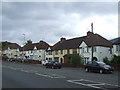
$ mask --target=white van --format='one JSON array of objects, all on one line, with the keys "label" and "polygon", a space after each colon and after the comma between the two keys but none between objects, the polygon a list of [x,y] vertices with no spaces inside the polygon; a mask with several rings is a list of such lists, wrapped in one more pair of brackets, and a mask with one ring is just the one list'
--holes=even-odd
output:
[{"label": "white van", "polygon": [[42,60],[42,65],[45,66],[46,64],[47,62],[48,64],[48,60]]}]

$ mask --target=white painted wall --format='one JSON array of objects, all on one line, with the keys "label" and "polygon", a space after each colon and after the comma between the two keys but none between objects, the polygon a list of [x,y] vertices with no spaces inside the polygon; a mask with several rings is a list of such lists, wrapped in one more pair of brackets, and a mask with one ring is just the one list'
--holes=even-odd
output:
[{"label": "white painted wall", "polygon": [[[108,47],[99,46],[95,46],[96,48],[96,52],[93,52],[93,57],[96,57],[99,61],[103,61],[103,58],[107,57],[110,61],[112,59],[112,55],[114,54],[110,54],[110,48]],[[84,58],[89,58],[88,61],[91,61],[92,57],[92,48],[90,47],[88,48],[88,52],[84,52],[83,54],[82,48],[88,47],[87,46],[84,41],[83,41],[80,46],[80,56],[82,56]]]},{"label": "white painted wall", "polygon": [[45,50],[41,50],[43,49],[39,50],[35,49],[34,51],[33,49],[31,53],[31,50],[27,51],[24,51],[25,55],[28,56],[29,56],[29,58],[37,60],[40,60],[45,59]]},{"label": "white painted wall", "polygon": [[54,52],[52,50],[52,55],[47,55],[49,54],[45,53],[45,58],[52,58],[53,61],[54,59],[54,55],[53,54]]},{"label": "white painted wall", "polygon": [[3,51],[3,54],[7,54],[5,55],[9,57],[7,58],[12,58],[17,57],[15,56],[16,54],[18,58],[19,56],[20,58],[20,52],[18,48],[16,49],[12,49],[8,48],[8,49]]},{"label": "white painted wall", "polygon": [[103,59],[103,58],[107,57],[110,61],[111,60],[113,55],[113,51],[111,55],[110,50],[110,48],[109,47],[105,47],[97,46],[98,52],[97,51],[97,56],[101,62]]},{"label": "white painted wall", "polygon": [[116,50],[116,45],[113,45],[113,54],[118,56],[119,55],[120,57],[120,52]]}]

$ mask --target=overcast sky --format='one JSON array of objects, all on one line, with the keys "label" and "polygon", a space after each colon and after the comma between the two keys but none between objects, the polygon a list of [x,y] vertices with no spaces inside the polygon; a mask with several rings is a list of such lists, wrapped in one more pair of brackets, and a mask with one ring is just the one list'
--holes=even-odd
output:
[{"label": "overcast sky", "polygon": [[87,31],[91,30],[91,24],[93,21],[94,25],[94,33],[98,33],[99,34],[107,39],[112,39],[118,37],[118,3],[116,2],[67,2],[44,2],[46,3],[40,2],[3,2],[2,5],[2,40],[4,41],[8,41],[22,45],[24,40],[24,38],[23,34],[25,34],[25,38],[26,40],[30,39],[35,43],[41,41],[39,40],[43,40],[52,45],[58,41],[61,37],[65,37],[67,39],[84,36],[86,35]]}]

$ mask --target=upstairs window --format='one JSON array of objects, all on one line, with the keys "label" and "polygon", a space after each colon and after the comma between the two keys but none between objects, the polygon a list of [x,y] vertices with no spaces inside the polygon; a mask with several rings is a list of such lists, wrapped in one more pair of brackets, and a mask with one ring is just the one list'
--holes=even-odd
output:
[{"label": "upstairs window", "polygon": [[52,55],[52,51],[48,51],[48,55]]},{"label": "upstairs window", "polygon": [[68,48],[67,50],[67,54],[69,54],[70,53]]},{"label": "upstairs window", "polygon": [[61,54],[63,54],[63,50],[61,50]]},{"label": "upstairs window", "polygon": [[46,51],[46,55],[48,55],[48,51]]},{"label": "upstairs window", "polygon": [[58,51],[59,50],[55,51],[55,54],[58,55]]},{"label": "upstairs window", "polygon": [[73,49],[73,54],[77,54],[77,49]]},{"label": "upstairs window", "polygon": [[88,47],[84,47],[86,48],[82,48],[83,53],[85,53],[89,52]]},{"label": "upstairs window", "polygon": [[95,47],[93,47],[93,52],[97,52],[97,48]]},{"label": "upstairs window", "polygon": [[112,48],[110,48],[110,54],[112,54]]},{"label": "upstairs window", "polygon": [[116,45],[116,51],[120,51],[120,45]]}]

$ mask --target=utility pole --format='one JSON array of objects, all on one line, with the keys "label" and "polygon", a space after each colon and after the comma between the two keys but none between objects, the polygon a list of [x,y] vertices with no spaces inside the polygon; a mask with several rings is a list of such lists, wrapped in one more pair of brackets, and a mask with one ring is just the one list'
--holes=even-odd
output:
[{"label": "utility pole", "polygon": [[[92,52],[92,58],[91,58],[93,62],[93,45],[91,46]],[[93,23],[91,23],[91,30],[93,34]]]}]

